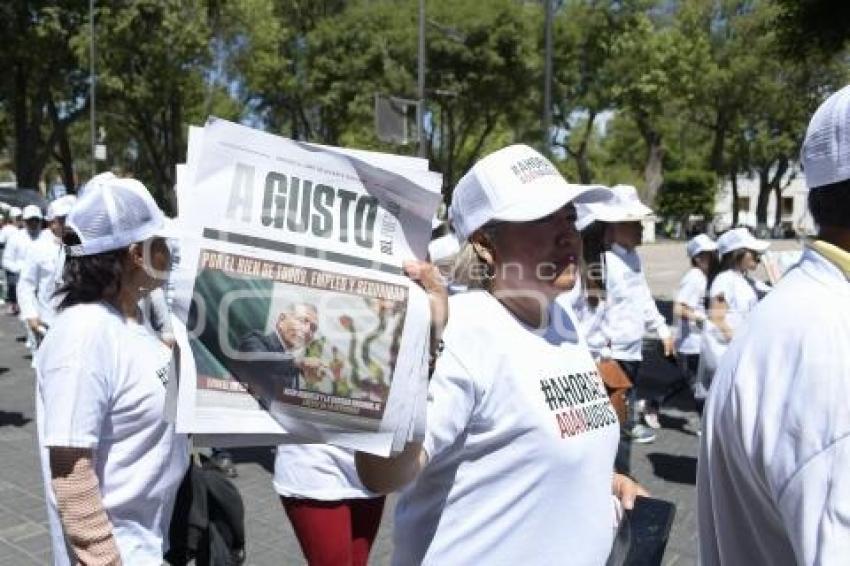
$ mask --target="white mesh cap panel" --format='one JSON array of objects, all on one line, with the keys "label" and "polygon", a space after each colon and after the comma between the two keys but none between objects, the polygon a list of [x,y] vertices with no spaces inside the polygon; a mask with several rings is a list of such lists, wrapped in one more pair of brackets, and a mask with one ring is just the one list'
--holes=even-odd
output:
[{"label": "white mesh cap panel", "polygon": [[164,229],[165,217],[143,184],[133,179],[119,179],[110,174],[96,177],[89,182],[85,192],[68,215],[66,225],[77,233],[82,243],[68,248],[69,255],[92,255],[126,247],[133,243],[143,241],[157,235]]}]

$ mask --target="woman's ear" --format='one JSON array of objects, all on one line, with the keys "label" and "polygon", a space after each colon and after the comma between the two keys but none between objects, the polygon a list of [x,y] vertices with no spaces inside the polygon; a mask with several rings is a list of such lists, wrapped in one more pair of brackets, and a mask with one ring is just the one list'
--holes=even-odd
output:
[{"label": "woman's ear", "polygon": [[132,267],[144,268],[144,258],[143,247],[138,243],[134,243],[129,246],[127,256],[129,262]]},{"label": "woman's ear", "polygon": [[495,262],[495,248],[492,240],[483,230],[478,230],[471,236],[470,241],[477,256],[489,266],[493,266]]}]

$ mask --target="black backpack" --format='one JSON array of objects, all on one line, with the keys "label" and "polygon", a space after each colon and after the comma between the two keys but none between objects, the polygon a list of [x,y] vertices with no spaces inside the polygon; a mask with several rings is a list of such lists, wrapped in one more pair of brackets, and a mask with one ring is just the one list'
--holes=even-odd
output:
[{"label": "black backpack", "polygon": [[201,455],[201,466],[197,465],[193,459],[178,491],[169,532],[170,549],[164,558],[173,566],[184,566],[194,559],[196,566],[240,566],[245,560],[244,504],[237,488],[222,472]]}]

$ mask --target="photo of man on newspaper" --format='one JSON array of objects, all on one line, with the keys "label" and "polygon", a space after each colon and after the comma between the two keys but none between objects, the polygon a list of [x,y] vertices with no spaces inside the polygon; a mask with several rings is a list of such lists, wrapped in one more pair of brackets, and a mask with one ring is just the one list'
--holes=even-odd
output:
[{"label": "photo of man on newspaper", "polygon": [[211,362],[198,364],[198,394],[243,395],[248,391],[266,409],[327,415],[329,422],[340,422],[338,417],[380,420],[388,398],[406,311],[406,291],[404,287],[310,269],[289,270],[292,266],[274,262],[262,262],[261,276],[249,277],[239,271],[247,259],[233,254],[206,254],[196,282],[197,298],[205,305],[195,313],[206,320],[192,346],[197,359]]}]

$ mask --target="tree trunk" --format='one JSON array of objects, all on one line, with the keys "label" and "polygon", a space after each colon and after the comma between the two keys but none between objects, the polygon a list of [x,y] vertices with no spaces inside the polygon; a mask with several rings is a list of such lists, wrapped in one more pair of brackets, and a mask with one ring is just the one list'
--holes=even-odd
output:
[{"label": "tree trunk", "polygon": [[663,183],[663,156],[664,152],[663,147],[660,142],[660,134],[657,142],[652,142],[648,147],[648,153],[646,165],[644,171],[644,175],[646,186],[646,198],[648,206],[653,206],[655,202],[657,195]]},{"label": "tree trunk", "polygon": [[648,116],[642,115],[635,116],[637,126],[644,140],[647,150],[647,155],[644,170],[644,178],[646,186],[645,197],[647,205],[653,206],[660,188],[663,183],[663,162],[664,150],[662,142],[662,135],[650,124]]},{"label": "tree trunk", "polygon": [[73,158],[69,140],[67,134],[67,124],[60,118],[55,104],[51,96],[48,100],[48,110],[53,128],[56,133],[57,145],[58,152],[54,156],[60,164],[60,174],[64,185],[68,193],[76,193],[76,182],[73,165]]},{"label": "tree trunk", "polygon": [[759,190],[756,209],[756,231],[759,235],[764,233],[767,228],[767,211],[769,198],[772,187],[769,178],[769,172],[767,168],[763,168],[759,170]]},{"label": "tree trunk", "polygon": [[589,143],[593,132],[593,128],[597,114],[596,111],[590,110],[585,127],[577,149],[572,150],[569,143],[564,143],[564,148],[567,152],[576,162],[579,178],[579,182],[583,184],[588,184],[592,183],[593,177],[592,170],[589,163],[588,153]]},{"label": "tree trunk", "polygon": [[737,168],[734,168],[730,173],[731,186],[732,190],[732,227],[737,226],[739,219],[739,213],[740,213],[738,200],[739,196],[739,190],[737,180]]},{"label": "tree trunk", "polygon": [[36,149],[34,141],[34,134],[30,128],[27,93],[29,80],[27,72],[22,65],[18,65],[15,70],[14,77],[15,82],[13,100],[13,117],[15,136],[14,161],[16,178],[18,187],[27,188],[37,188],[40,173],[35,166],[35,157]]},{"label": "tree trunk", "polygon": [[774,218],[774,231],[777,235],[781,233],[782,217],[782,189],[781,184],[774,185],[774,193],[776,201],[776,206]]}]

